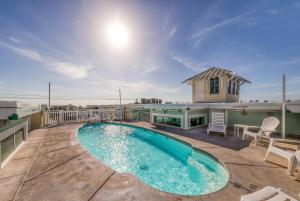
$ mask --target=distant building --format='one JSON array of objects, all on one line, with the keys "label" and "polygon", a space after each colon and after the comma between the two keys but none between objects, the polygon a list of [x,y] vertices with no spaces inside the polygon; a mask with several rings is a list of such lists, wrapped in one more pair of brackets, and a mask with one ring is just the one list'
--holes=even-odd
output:
[{"label": "distant building", "polygon": [[148,98],[150,99],[145,98],[141,98],[141,104],[161,104],[162,102],[162,100],[161,99],[153,98]]},{"label": "distant building", "polygon": [[227,102],[239,102],[240,86],[246,83],[252,83],[241,76],[240,76],[229,70],[217,67],[213,67],[192,77],[191,77],[181,83],[186,83],[192,86],[192,103],[206,103]]},{"label": "distant building", "polygon": [[68,105],[51,105],[51,108],[49,109],[54,110],[77,110],[78,109],[77,106],[70,104]]},{"label": "distant building", "polygon": [[41,110],[44,111],[48,109],[48,105],[46,104],[41,104]]}]

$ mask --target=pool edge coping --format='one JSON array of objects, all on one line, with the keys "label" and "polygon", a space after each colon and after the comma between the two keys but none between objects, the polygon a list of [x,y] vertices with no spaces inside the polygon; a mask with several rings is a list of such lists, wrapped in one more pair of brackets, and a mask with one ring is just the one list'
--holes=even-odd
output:
[{"label": "pool edge coping", "polygon": [[[77,142],[79,143],[81,148],[85,150],[90,155],[95,158],[99,162],[106,167],[121,175],[130,175],[137,179],[137,180],[143,184],[148,188],[155,191],[166,194],[167,195],[183,197],[190,198],[203,198],[219,193],[228,187],[231,178],[231,174],[225,163],[221,160],[219,159],[211,153],[202,149],[194,147],[192,144],[177,138],[173,136],[167,132],[163,131],[159,131],[154,129],[141,126],[133,125],[129,123],[125,122],[116,122],[112,121],[114,122],[93,122],[79,123],[80,127],[76,128],[75,130],[75,134]],[[78,138],[78,133],[79,129],[83,127],[85,125],[92,124],[96,124],[98,123],[104,123],[119,124],[128,125],[133,127],[145,129],[147,130],[156,132],[162,135],[173,139],[174,140],[187,145],[191,147],[193,151],[199,151],[203,152],[207,154],[217,161],[217,162],[221,164],[226,171],[228,175],[228,179],[226,183],[223,187],[216,191],[207,194],[199,195],[184,195],[172,193],[160,190],[160,189],[155,188],[144,182],[138,177],[135,175],[131,173],[122,173],[118,172],[112,168],[103,163],[87,150],[80,142]]]}]

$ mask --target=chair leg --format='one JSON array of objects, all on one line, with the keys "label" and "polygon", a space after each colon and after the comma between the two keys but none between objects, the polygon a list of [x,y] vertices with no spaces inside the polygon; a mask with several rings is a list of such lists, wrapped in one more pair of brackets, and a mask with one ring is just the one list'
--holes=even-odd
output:
[{"label": "chair leg", "polygon": [[264,161],[266,161],[268,156],[270,152],[270,147],[269,147],[264,158]]},{"label": "chair leg", "polygon": [[260,136],[255,136],[255,145],[257,146],[258,145],[259,137]]},{"label": "chair leg", "polygon": [[210,131],[208,130],[207,130],[207,134],[208,136]]},{"label": "chair leg", "polygon": [[293,156],[289,159],[289,163],[287,173],[290,175],[292,175],[296,169],[298,165],[298,161],[295,156]]},{"label": "chair leg", "polygon": [[244,142],[245,137],[245,133],[243,133],[242,141],[243,140]]}]

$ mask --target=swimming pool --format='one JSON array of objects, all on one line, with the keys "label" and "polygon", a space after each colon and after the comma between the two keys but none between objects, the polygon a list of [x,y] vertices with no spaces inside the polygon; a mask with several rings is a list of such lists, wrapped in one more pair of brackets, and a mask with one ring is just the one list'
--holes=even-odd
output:
[{"label": "swimming pool", "polygon": [[206,152],[194,149],[187,144],[178,141],[172,138],[154,131],[129,125],[112,123],[98,123],[96,124],[87,124],[80,128],[77,135],[80,142],[91,154],[108,166],[120,173],[130,173],[136,175],[140,180],[154,188],[170,193],[182,195],[202,195],[217,191],[224,187],[228,183],[229,175],[225,168],[214,158]]}]

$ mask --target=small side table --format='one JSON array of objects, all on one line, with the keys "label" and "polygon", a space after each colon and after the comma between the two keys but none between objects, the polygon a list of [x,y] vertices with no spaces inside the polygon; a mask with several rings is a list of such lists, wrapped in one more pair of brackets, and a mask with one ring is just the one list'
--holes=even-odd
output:
[{"label": "small side table", "polygon": [[240,124],[234,124],[234,134],[238,136],[239,136],[239,131],[241,127],[243,131],[242,135],[244,133],[245,129],[245,127],[248,125]]}]

